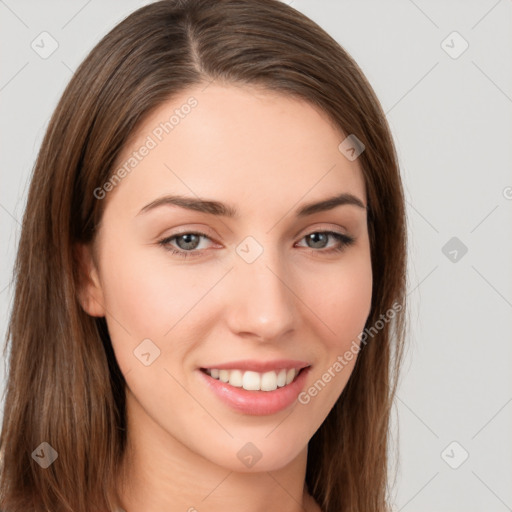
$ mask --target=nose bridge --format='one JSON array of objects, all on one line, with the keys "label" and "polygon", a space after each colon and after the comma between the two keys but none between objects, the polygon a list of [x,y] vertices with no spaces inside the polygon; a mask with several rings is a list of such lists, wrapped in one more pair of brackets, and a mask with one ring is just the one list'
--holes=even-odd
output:
[{"label": "nose bridge", "polygon": [[232,277],[230,316],[231,328],[236,333],[250,333],[264,340],[272,341],[290,330],[297,315],[294,314],[295,298],[293,292],[293,283],[289,282],[291,277],[275,243],[271,245],[269,241],[272,237],[266,237],[267,243],[259,242],[252,237],[247,237],[236,247],[235,266]]}]

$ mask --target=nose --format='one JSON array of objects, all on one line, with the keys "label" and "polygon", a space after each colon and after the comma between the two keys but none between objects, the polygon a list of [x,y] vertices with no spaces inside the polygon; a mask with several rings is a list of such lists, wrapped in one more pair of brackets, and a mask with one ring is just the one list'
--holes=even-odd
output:
[{"label": "nose", "polygon": [[298,320],[297,299],[293,292],[293,284],[291,274],[276,250],[265,249],[262,255],[250,264],[236,256],[235,261],[235,267],[231,273],[226,309],[227,321],[232,332],[237,335],[265,342],[277,342],[296,328],[296,324]]}]

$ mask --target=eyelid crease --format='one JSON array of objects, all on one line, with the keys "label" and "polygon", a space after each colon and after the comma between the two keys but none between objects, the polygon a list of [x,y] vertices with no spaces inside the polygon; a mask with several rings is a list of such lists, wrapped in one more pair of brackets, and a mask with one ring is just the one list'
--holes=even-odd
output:
[{"label": "eyelid crease", "polygon": [[[292,238],[296,238],[302,234],[301,238],[308,234],[316,232],[329,231],[333,231],[340,234],[344,235],[349,236],[348,232],[349,230],[345,226],[341,226],[337,224],[323,222],[313,223],[313,226],[309,226],[306,228],[299,230]],[[339,232],[340,229],[345,230],[346,232]]]}]

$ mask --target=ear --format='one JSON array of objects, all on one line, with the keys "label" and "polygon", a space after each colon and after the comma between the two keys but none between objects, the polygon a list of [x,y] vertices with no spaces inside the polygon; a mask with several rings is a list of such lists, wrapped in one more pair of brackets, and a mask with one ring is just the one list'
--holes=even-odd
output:
[{"label": "ear", "polygon": [[93,257],[91,244],[76,244],[74,248],[76,260],[78,265],[79,281],[77,285],[78,291],[78,298],[81,305],[85,312],[92,316],[99,317],[105,317],[104,296],[99,277],[99,273]]}]

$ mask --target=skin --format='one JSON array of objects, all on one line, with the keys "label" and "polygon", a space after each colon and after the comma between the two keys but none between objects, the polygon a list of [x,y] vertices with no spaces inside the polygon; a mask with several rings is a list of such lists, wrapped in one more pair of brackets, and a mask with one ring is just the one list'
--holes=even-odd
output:
[{"label": "skin", "polygon": [[[93,246],[81,247],[87,279],[80,298],[89,315],[106,317],[116,357],[127,383],[128,446],[124,480],[119,482],[120,505],[128,512],[270,510],[290,512],[320,510],[305,488],[307,444],[341,394],[355,363],[355,357],[306,405],[298,403],[276,414],[258,416],[239,413],[220,401],[203,382],[197,368],[242,359],[269,360],[283,358],[307,361],[311,367],[304,390],[313,385],[351,345],[363,328],[371,307],[372,275],[366,209],[347,204],[299,219],[294,213],[299,206],[345,192],[357,196],[366,205],[365,184],[358,160],[350,161],[337,149],[344,136],[320,110],[305,102],[256,87],[213,84],[191,88],[162,105],[145,120],[119,157],[118,166],[140,147],[155,128],[193,95],[198,103],[105,198],[105,212]],[[222,201],[237,208],[240,217],[232,219],[167,205],[139,215],[143,206],[169,193]],[[196,248],[196,257],[183,258],[172,254],[157,242],[179,231],[207,233]],[[328,229],[354,237],[354,243],[340,252],[324,252],[341,244],[332,236],[316,246],[305,236]],[[263,247],[263,253],[249,265],[234,249],[249,235]],[[147,367],[133,354],[138,345],[148,337],[160,349],[160,355]],[[236,455],[250,441],[263,455],[255,465],[247,469]],[[186,251],[187,240],[176,238],[167,244]]]}]

